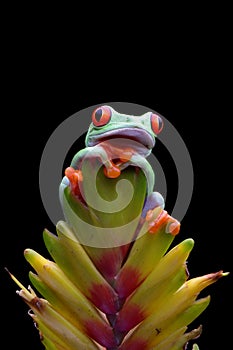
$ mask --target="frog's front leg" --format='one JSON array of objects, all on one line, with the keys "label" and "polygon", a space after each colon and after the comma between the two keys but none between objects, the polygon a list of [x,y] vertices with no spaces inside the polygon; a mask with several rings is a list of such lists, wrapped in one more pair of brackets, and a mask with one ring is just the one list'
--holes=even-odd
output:
[{"label": "frog's front leg", "polygon": [[77,153],[72,160],[71,165],[71,166],[65,169],[65,175],[63,178],[59,187],[59,197],[62,204],[63,200],[63,193],[66,187],[70,186],[71,190],[75,195],[79,195],[80,191],[79,190],[79,182],[82,181],[82,173],[80,169],[83,158],[87,155],[88,151],[88,148],[85,148]]},{"label": "frog's front leg", "polygon": [[139,154],[132,154],[131,158],[126,162],[125,163],[121,163],[120,168],[120,170],[122,170],[127,167],[131,165],[137,167],[141,168],[141,169],[146,177],[147,183],[147,194],[150,195],[153,191],[155,179],[154,176],[154,172],[151,166],[148,162],[145,157],[144,157]]},{"label": "frog's front leg", "polygon": [[154,178],[154,172],[149,162],[143,157],[138,154],[133,154],[129,161],[125,164],[122,164],[122,165],[121,169],[126,166],[131,165],[137,166],[141,168],[145,175],[147,180],[147,198],[146,198],[142,213],[142,217],[145,218],[147,214],[147,212],[156,208],[157,207],[161,207],[163,210],[165,205],[163,196],[158,192],[153,191],[155,179]]},{"label": "frog's front leg", "polygon": [[79,183],[82,181],[82,163],[85,158],[91,159],[99,159],[100,163],[104,164],[104,170],[107,177],[111,178],[115,178],[119,176],[121,172],[120,168],[112,162],[110,154],[100,145],[97,145],[93,147],[88,147],[78,152],[73,158],[70,167],[66,168],[65,172],[65,176],[64,176],[60,185],[59,192],[59,196],[61,201],[62,201],[64,189],[68,186],[70,186],[71,190],[74,195],[79,197],[81,196]]},{"label": "frog's front leg", "polygon": [[83,161],[84,157],[94,158],[99,159],[102,164],[104,165],[105,169],[105,175],[110,178],[114,178],[118,177],[121,173],[119,166],[115,164],[112,160],[113,159],[113,155],[110,148],[110,150],[109,151],[106,147],[103,142],[103,144],[99,144],[93,147],[87,147],[87,148],[83,150],[82,159],[80,159],[79,155],[80,151],[76,156],[75,155],[70,166],[76,169],[80,168],[80,161]]}]

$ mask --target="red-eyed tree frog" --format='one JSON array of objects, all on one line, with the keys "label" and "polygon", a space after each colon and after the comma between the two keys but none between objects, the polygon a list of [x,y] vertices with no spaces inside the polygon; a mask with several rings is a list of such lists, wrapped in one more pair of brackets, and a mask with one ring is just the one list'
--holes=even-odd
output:
[{"label": "red-eyed tree frog", "polygon": [[147,198],[143,208],[142,217],[145,217],[148,211],[157,207],[164,208],[164,200],[161,194],[157,192],[153,192],[154,184],[154,173],[152,167],[146,159],[151,152],[155,144],[156,137],[161,131],[163,127],[163,122],[160,116],[152,112],[148,112],[140,116],[128,115],[120,113],[115,110],[110,106],[106,105],[96,108],[92,114],[92,121],[87,132],[85,142],[86,148],[79,151],[72,160],[70,167],[67,168],[59,189],[60,200],[62,201],[63,191],[69,185],[73,194],[79,196],[79,181],[82,181],[82,162],[85,157],[98,157],[104,166],[105,175],[110,178],[117,178],[123,169],[130,165],[140,167],[143,171],[147,179]]}]

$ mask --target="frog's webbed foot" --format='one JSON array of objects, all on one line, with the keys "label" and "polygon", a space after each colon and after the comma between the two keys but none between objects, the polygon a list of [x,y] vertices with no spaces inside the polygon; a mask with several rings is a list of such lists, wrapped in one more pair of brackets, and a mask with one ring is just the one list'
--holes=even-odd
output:
[{"label": "frog's webbed foot", "polygon": [[69,167],[65,169],[65,175],[68,179],[70,184],[71,190],[74,195],[80,195],[80,182],[83,181],[82,172],[79,170],[73,168],[73,167]]},{"label": "frog's webbed foot", "polygon": [[119,149],[114,146],[114,147],[108,143],[105,143],[103,147],[103,151],[101,154],[101,160],[105,166],[104,171],[106,177],[112,178],[116,178],[120,176],[121,172],[127,165],[133,154],[133,152],[131,148]]},{"label": "frog's webbed foot", "polygon": [[[143,227],[144,227],[144,231],[154,234],[164,225],[166,225],[165,229],[166,233],[169,233],[174,236],[178,234],[180,229],[180,222],[168,214],[166,210],[163,209],[162,205],[158,206],[148,210],[146,213],[145,217],[141,217],[140,223],[137,232],[138,234]],[[155,191],[153,194],[153,198],[155,196],[154,195]],[[160,193],[159,195],[159,196],[161,200]],[[146,207],[149,208],[149,206]]]},{"label": "frog's webbed foot", "polygon": [[169,233],[174,236],[178,234],[180,230],[180,222],[168,214],[167,211],[163,210],[158,213],[156,209],[152,210],[147,213],[146,219],[145,219],[148,225],[148,232],[153,234],[157,232],[160,227],[166,223],[166,232]]},{"label": "frog's webbed foot", "polygon": [[118,164],[116,164],[110,160],[108,160],[108,161],[104,163],[104,173],[106,177],[111,178],[116,178],[120,176],[121,172],[120,168]]},{"label": "frog's webbed foot", "polygon": [[158,192],[152,192],[147,198],[144,204],[140,219],[139,224],[135,233],[135,238],[138,235],[144,225],[146,225],[146,230],[147,228],[148,232],[152,232],[151,229],[153,230],[156,226],[159,219],[159,223],[161,223],[161,215],[163,215],[163,213],[167,213],[163,210],[164,208],[164,199],[160,193]]},{"label": "frog's webbed foot", "polygon": [[83,179],[82,176],[82,172],[79,170],[77,170],[72,167],[68,167],[65,171],[65,175],[63,178],[59,188],[59,195],[61,203],[63,200],[63,195],[65,188],[69,186],[71,190],[71,191],[74,195],[79,197],[81,196],[80,187],[80,183]]}]

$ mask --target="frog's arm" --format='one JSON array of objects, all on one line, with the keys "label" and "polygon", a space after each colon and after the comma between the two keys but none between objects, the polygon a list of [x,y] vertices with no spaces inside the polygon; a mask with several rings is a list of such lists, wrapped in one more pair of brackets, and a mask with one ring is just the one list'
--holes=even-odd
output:
[{"label": "frog's arm", "polygon": [[115,165],[111,160],[107,151],[100,145],[97,145],[93,147],[87,147],[79,151],[72,159],[70,167],[66,169],[66,176],[64,176],[61,182],[59,189],[59,197],[61,202],[62,200],[64,191],[66,187],[70,185],[73,190],[74,194],[79,194],[78,186],[78,182],[82,179],[82,163],[85,158],[90,158],[99,159],[101,163],[105,166],[106,172],[106,176],[112,178],[118,177],[121,172],[118,166]]},{"label": "frog's arm", "polygon": [[106,170],[106,176],[112,178],[118,177],[120,175],[120,171],[119,167],[114,164],[111,159],[111,157],[104,147],[100,144],[97,145],[93,147],[87,147],[76,154],[72,160],[71,165],[72,168],[81,170],[81,164],[85,157],[92,158],[96,159],[95,158],[99,159],[101,163],[105,166]]},{"label": "frog's arm", "polygon": [[71,165],[70,166],[75,169],[80,169],[82,161],[88,154],[90,151],[91,147],[86,147],[88,148],[85,148],[76,153],[71,162]]},{"label": "frog's arm", "polygon": [[126,162],[128,163],[122,163],[120,167],[121,171],[122,170],[128,166],[131,165],[136,166],[141,168],[145,175],[147,180],[147,195],[150,195],[153,191],[155,179],[153,170],[149,162],[144,157],[139,154],[136,153],[131,156],[131,158]]},{"label": "frog's arm", "polygon": [[138,154],[133,154],[129,161],[126,163],[121,165],[120,169],[123,170],[126,166],[131,165],[137,166],[141,168],[145,175],[147,180],[147,196],[146,201],[143,208],[142,217],[145,217],[148,211],[158,207],[164,208],[164,204],[165,205],[163,196],[158,192],[153,192],[154,184],[155,181],[154,172],[149,162],[145,158]]}]

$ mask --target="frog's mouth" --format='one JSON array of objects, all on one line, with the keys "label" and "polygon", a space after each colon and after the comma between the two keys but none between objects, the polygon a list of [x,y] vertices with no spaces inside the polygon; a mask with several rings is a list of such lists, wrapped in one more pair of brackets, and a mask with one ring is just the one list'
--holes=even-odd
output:
[{"label": "frog's mouth", "polygon": [[[128,140],[128,146],[130,146],[133,148],[146,148],[145,152],[146,151],[150,150],[154,147],[155,143],[155,137],[150,134],[150,133],[143,129],[131,128],[119,128],[102,133],[93,135],[89,135],[88,144],[88,146],[94,146],[102,142],[110,140],[115,140],[120,139]],[[120,140],[119,141],[119,146],[120,148],[121,144]]]}]

